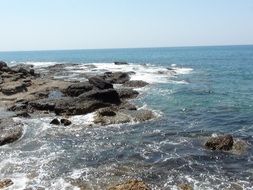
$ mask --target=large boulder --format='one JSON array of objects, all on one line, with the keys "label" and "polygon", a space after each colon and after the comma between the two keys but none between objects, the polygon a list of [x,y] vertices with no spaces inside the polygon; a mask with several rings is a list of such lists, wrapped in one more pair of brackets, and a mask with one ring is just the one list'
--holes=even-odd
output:
[{"label": "large boulder", "polygon": [[138,180],[130,180],[124,183],[119,184],[113,187],[111,187],[107,190],[151,190],[151,188],[142,181]]},{"label": "large boulder", "polygon": [[107,81],[102,78],[102,77],[95,76],[90,78],[89,79],[89,83],[95,87],[102,90],[107,89],[113,88],[113,85]]},{"label": "large boulder", "polygon": [[134,81],[129,81],[123,84],[124,87],[141,88],[146,86],[150,83],[144,82],[146,81],[136,80],[132,80]]},{"label": "large boulder", "polygon": [[73,84],[69,86],[66,90],[66,94],[70,96],[78,96],[93,89],[93,85],[92,85],[88,82],[81,82],[79,83]]},{"label": "large boulder", "polygon": [[22,136],[23,132],[22,124],[18,123],[16,123],[11,119],[2,119],[4,120],[0,120],[0,146],[11,143],[17,140]]},{"label": "large boulder", "polygon": [[130,80],[130,77],[128,73],[124,72],[108,72],[104,73],[104,79],[110,83],[115,84],[122,84]]},{"label": "large boulder", "polygon": [[205,147],[212,150],[221,150],[228,151],[232,149],[234,142],[233,137],[230,135],[223,135],[225,136],[212,137],[205,143]]},{"label": "large boulder", "polygon": [[123,99],[131,99],[136,98],[139,94],[139,92],[130,88],[119,88],[121,89],[117,89],[117,91],[119,95],[120,98]]}]

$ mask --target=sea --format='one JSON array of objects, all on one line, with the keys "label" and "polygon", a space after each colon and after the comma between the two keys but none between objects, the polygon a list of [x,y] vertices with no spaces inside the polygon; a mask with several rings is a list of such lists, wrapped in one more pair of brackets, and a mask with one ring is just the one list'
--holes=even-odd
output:
[{"label": "sea", "polygon": [[[149,82],[149,86],[139,89],[140,94],[134,103],[143,108],[152,110],[158,117],[148,122],[105,126],[89,127],[88,123],[92,123],[92,113],[82,116],[75,116],[70,119],[76,125],[72,127],[54,127],[48,124],[52,118],[39,118],[27,119],[15,118],[25,123],[25,132],[21,139],[17,142],[0,147],[0,179],[11,178],[15,184],[7,189],[63,190],[79,189],[105,189],[112,184],[120,183],[130,179],[138,179],[142,180],[155,190],[177,190],[180,184],[188,184],[195,190],[253,190],[253,46],[244,46],[181,47],[173,48],[106,49],[102,50],[72,50],[50,51],[0,52],[0,59],[11,65],[20,64],[33,64],[37,69],[56,64],[70,64],[70,72],[64,76],[55,76],[59,79],[70,80],[82,80],[80,73],[88,72],[91,64],[94,72],[111,71],[133,71],[137,74],[132,76],[131,80],[143,80]],[[239,154],[234,153],[208,150],[204,147],[205,142],[209,137],[230,133],[235,138],[245,142],[247,146],[246,150]],[[114,65],[114,61],[126,61],[130,65]],[[172,75],[166,73],[172,69],[176,73]],[[1,115],[6,114],[1,107]]]}]

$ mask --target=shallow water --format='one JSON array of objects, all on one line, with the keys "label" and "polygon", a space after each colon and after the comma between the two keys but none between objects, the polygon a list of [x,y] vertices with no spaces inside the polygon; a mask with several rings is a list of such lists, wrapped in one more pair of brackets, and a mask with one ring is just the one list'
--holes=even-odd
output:
[{"label": "shallow water", "polygon": [[[120,71],[133,71],[137,73],[131,77],[135,80],[139,79],[148,81],[151,85],[140,90],[141,94],[134,102],[139,105],[155,111],[160,116],[153,121],[103,127],[88,127],[92,120],[92,114],[84,116],[76,116],[71,119],[75,125],[71,127],[53,127],[48,124],[52,118],[43,118],[22,120],[25,124],[25,134],[19,141],[9,145],[0,147],[0,178],[12,178],[15,184],[8,189],[23,189],[27,187],[43,187],[49,189],[75,189],[74,185],[76,181],[85,185],[87,189],[104,189],[109,185],[130,178],[141,178],[154,189],[177,189],[177,185],[183,183],[189,183],[196,189],[253,189],[253,151],[252,147],[253,139],[253,46],[233,46],[228,47],[163,48],[149,49],[92,50],[38,52],[22,52],[0,53],[0,58],[11,64],[22,63],[34,64],[36,68],[42,70],[44,66],[59,63],[77,63],[81,65],[70,65],[64,76],[60,74],[55,77],[67,80],[87,80],[81,76],[86,72],[97,74],[107,70]],[[228,133],[247,142],[248,148],[243,155],[208,151],[203,146],[204,142],[210,135]],[[115,66],[112,62],[116,60],[130,61],[130,65]],[[174,68],[173,73],[166,68]]]}]

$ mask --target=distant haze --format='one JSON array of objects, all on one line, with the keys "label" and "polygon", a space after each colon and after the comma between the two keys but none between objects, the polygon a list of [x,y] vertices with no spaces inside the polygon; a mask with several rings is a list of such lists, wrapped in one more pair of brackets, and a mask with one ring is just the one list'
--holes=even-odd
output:
[{"label": "distant haze", "polygon": [[0,14],[0,51],[37,50],[66,49],[90,49],[113,48],[151,47],[191,46],[214,45],[234,45],[253,44],[253,0],[1,0],[0,5],[1,9]]}]

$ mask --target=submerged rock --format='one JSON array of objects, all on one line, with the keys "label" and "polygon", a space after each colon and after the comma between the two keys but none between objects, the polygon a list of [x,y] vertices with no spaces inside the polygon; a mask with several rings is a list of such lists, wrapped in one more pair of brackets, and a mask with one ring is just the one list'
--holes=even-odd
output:
[{"label": "submerged rock", "polygon": [[14,184],[12,180],[10,179],[2,179],[4,180],[0,180],[0,189],[4,189]]},{"label": "submerged rock", "polygon": [[129,81],[123,84],[123,86],[128,87],[137,88],[141,88],[146,86],[150,83],[144,82],[146,81],[136,80],[132,80],[134,81]]},{"label": "submerged rock", "polygon": [[221,150],[228,151],[232,149],[234,142],[232,135],[223,135],[225,136],[212,137],[205,143],[205,147],[209,148],[207,149],[216,150]]},{"label": "submerged rock", "polygon": [[151,190],[151,188],[142,181],[138,180],[130,180],[124,183],[119,184],[113,187],[108,188],[108,190]]},{"label": "submerged rock", "polygon": [[4,120],[0,120],[0,146],[14,142],[20,138],[22,136],[23,132],[22,125],[20,123],[16,123],[11,119],[2,119]]}]

